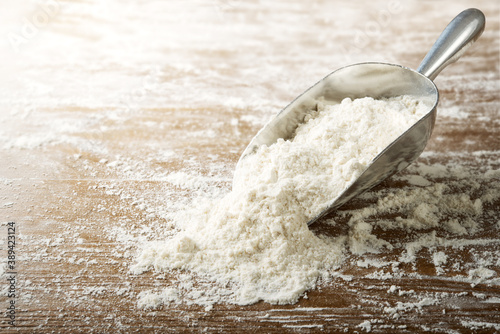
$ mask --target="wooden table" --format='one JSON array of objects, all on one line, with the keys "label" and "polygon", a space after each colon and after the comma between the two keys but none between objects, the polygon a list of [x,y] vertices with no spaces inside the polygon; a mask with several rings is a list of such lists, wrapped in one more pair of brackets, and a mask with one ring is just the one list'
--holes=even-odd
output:
[{"label": "wooden table", "polygon": [[[477,218],[482,228],[465,239],[471,241],[458,249],[444,245],[418,250],[415,261],[399,266],[400,277],[389,264],[401,255],[401,247],[379,253],[357,255],[347,251],[336,278],[311,291],[295,305],[271,305],[266,303],[244,306],[217,303],[210,311],[201,306],[173,303],[146,310],[138,308],[138,296],[142,291],[158,290],[180,279],[179,273],[130,275],[137,248],[149,240],[162,240],[171,233],[170,213],[185,206],[203,191],[228,191],[235,163],[245,146],[266,120],[320,78],[339,67],[360,61],[385,61],[415,68],[447,23],[464,8],[477,7],[484,11],[488,25],[482,37],[459,62],[446,69],[435,81],[440,91],[440,111],[432,139],[418,165],[449,165],[475,175],[498,175],[500,160],[500,70],[500,5],[494,1],[372,1],[368,2],[280,1],[271,4],[237,1],[185,2],[95,1],[42,0],[35,4],[8,3],[0,18],[2,56],[0,102],[0,260],[4,264],[0,286],[0,332],[72,333],[159,332],[250,332],[254,333],[311,332],[492,333],[500,331],[500,199],[500,179],[491,176],[481,180],[473,196],[491,193],[494,198]],[[311,228],[318,234],[347,235],[350,228],[342,212],[371,205],[369,200],[357,199],[329,218],[338,221],[334,227],[322,221]],[[401,240],[415,240],[434,231],[442,239],[457,240],[437,227],[409,233],[374,230],[376,236],[395,245]],[[410,186],[402,180],[411,170],[376,187],[375,192],[395,192]],[[471,188],[454,187],[454,174],[448,170],[442,177],[429,180],[450,186],[451,192],[471,194]],[[193,182],[179,185],[166,181],[169,174],[180,172]],[[450,261],[438,267],[432,259],[435,251],[445,251]],[[475,279],[469,270],[488,268],[489,275]],[[381,263],[380,267],[366,264],[367,259]],[[9,253],[13,262],[7,267]],[[9,323],[15,314],[15,326]]]}]

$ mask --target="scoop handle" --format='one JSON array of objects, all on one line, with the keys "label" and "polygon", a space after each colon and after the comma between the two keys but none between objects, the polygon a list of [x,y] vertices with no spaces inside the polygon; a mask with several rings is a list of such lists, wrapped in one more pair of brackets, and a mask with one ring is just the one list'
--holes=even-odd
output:
[{"label": "scoop handle", "polygon": [[485,16],[479,9],[471,8],[462,12],[451,21],[441,34],[425,57],[422,61],[417,71],[432,80],[448,65],[458,60],[466,50],[469,47],[478,39],[484,30],[485,24]]}]

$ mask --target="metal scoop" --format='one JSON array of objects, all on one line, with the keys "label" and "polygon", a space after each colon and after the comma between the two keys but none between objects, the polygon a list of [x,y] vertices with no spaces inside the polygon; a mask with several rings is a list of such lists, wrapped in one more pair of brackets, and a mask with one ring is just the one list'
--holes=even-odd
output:
[{"label": "metal scoop", "polygon": [[429,106],[429,112],[373,159],[363,173],[338,196],[332,200],[328,207],[308,222],[309,225],[341,206],[352,198],[373,187],[392,175],[405,168],[420,156],[426,145],[432,132],[436,117],[436,107],[438,103],[438,90],[432,80],[448,65],[458,60],[465,50],[475,42],[484,30],[485,22],[484,14],[479,9],[467,9],[454,18],[442,33],[420,65],[417,71],[398,65],[382,63],[360,63],[341,68],[330,74],[306,91],[281,111],[260,130],[247,147],[238,161],[237,169],[246,157],[255,153],[259,146],[274,144],[279,138],[290,139],[298,125],[303,122],[305,115],[315,108],[320,97],[330,104],[338,103],[348,97],[352,99],[370,97],[377,99],[408,95],[414,95]]}]

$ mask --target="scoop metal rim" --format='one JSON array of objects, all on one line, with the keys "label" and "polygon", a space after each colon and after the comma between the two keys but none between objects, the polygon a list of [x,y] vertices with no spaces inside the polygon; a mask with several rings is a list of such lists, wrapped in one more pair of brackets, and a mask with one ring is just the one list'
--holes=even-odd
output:
[{"label": "scoop metal rim", "polygon": [[[439,92],[437,87],[432,80],[421,73],[408,67],[396,64],[381,62],[362,62],[341,67],[332,72],[302,93],[278,113],[274,115],[262,129],[258,132],[244,151],[239,160],[236,168],[239,168],[241,162],[248,156],[254,153],[262,145],[273,145],[278,140],[270,141],[264,138],[267,133],[272,132],[274,124],[280,122],[280,118],[286,118],[288,113],[293,112],[297,106],[301,106],[302,102],[310,99],[309,93],[313,90],[319,88],[320,91],[313,95],[321,96],[321,89],[323,84],[338,73],[354,67],[367,66],[372,65],[391,68],[397,71],[406,71],[421,78],[425,84],[427,90],[429,91],[428,96],[433,96],[432,107],[429,102],[429,111],[423,116],[413,125],[389,144],[367,164],[362,173],[340,193],[330,201],[328,206],[307,223],[310,225],[350,200],[355,195],[342,198],[351,192],[354,187],[358,187],[360,182],[373,165],[382,157],[404,136],[418,126],[427,121],[429,117],[433,117],[429,125],[429,130],[423,139],[424,144],[418,147],[419,154],[410,161],[406,161],[404,166],[397,166],[398,168],[391,172],[389,176],[403,169],[416,159],[424,149],[433,129],[439,97]],[[372,184],[366,189],[372,188],[387,178],[383,177],[378,183]],[[393,96],[370,96],[375,98],[388,97]],[[363,97],[368,97],[368,94]]]}]

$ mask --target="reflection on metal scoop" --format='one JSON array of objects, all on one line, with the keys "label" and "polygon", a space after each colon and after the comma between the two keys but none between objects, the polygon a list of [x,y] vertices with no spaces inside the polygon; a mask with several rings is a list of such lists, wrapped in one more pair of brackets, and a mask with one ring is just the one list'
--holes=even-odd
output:
[{"label": "reflection on metal scoop", "polygon": [[316,107],[317,101],[321,98],[331,103],[338,103],[348,97],[352,99],[370,97],[377,99],[394,97],[402,95],[414,95],[430,107],[428,113],[375,157],[365,171],[338,196],[332,200],[328,207],[307,223],[310,225],[356,196],[378,184],[393,174],[405,168],[420,156],[432,132],[436,117],[436,107],[438,103],[438,91],[432,80],[448,65],[456,61],[471,44],[476,41],[484,30],[485,20],[484,14],[479,9],[467,9],[461,13],[446,27],[420,65],[417,71],[399,65],[380,63],[366,63],[356,64],[341,68],[327,76],[294,100],[257,133],[243,153],[236,167],[240,166],[242,160],[251,155],[262,145],[271,145],[280,138],[290,139],[299,124],[303,122],[305,115]]}]

